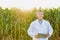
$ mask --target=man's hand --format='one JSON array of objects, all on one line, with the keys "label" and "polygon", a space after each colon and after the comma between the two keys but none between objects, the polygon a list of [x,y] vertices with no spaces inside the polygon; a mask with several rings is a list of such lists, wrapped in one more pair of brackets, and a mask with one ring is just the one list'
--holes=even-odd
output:
[{"label": "man's hand", "polygon": [[47,38],[49,35],[48,33],[44,35],[46,35]]},{"label": "man's hand", "polygon": [[35,34],[35,38],[40,38],[40,34],[36,35]]},{"label": "man's hand", "polygon": [[44,38],[48,37],[49,36],[48,32],[47,34],[41,34],[41,37]]}]

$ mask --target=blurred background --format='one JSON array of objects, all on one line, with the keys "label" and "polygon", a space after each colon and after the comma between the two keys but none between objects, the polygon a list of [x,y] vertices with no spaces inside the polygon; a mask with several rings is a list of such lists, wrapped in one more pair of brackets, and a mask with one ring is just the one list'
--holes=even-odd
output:
[{"label": "blurred background", "polygon": [[45,16],[44,19],[49,21],[51,24],[54,30],[53,35],[48,39],[51,40],[60,40],[60,0],[0,0],[0,40],[32,40],[32,39],[29,35],[28,37],[27,30],[29,27],[30,23],[36,19],[37,19],[36,16],[36,12],[39,8],[39,10],[44,10],[45,15],[43,16]]}]

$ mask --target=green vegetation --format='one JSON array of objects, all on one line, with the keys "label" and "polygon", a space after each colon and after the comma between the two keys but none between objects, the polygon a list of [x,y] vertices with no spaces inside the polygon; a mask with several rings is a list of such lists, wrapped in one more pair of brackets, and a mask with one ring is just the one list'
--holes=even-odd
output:
[{"label": "green vegetation", "polygon": [[[29,26],[31,22],[35,20],[36,18],[36,10],[38,9],[35,8],[31,10],[27,11],[23,11],[19,9],[15,8],[13,8],[9,10],[8,8],[4,9],[3,10],[0,6],[0,40],[33,40],[28,36],[27,31]],[[47,9],[43,9],[45,14],[45,15],[44,19],[48,20],[51,24],[54,30],[54,32],[52,36],[53,37],[48,38],[51,40],[60,40],[60,7],[58,8]]]}]

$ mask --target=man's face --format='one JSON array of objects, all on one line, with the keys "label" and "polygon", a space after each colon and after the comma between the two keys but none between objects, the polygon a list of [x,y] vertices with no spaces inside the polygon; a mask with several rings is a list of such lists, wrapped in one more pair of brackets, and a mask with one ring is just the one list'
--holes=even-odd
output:
[{"label": "man's face", "polygon": [[42,12],[37,12],[37,18],[41,20],[43,19],[44,15],[44,13]]}]

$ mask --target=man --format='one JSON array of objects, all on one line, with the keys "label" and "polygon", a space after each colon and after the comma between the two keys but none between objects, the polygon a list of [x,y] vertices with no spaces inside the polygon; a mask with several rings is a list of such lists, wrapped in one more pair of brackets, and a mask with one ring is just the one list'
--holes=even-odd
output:
[{"label": "man", "polygon": [[34,40],[48,40],[48,38],[52,35],[53,31],[53,30],[49,22],[48,21],[43,19],[44,15],[44,12],[42,10],[38,10],[36,14],[37,15],[37,19],[31,23],[29,28],[28,31],[28,35],[32,37],[33,39]]}]

